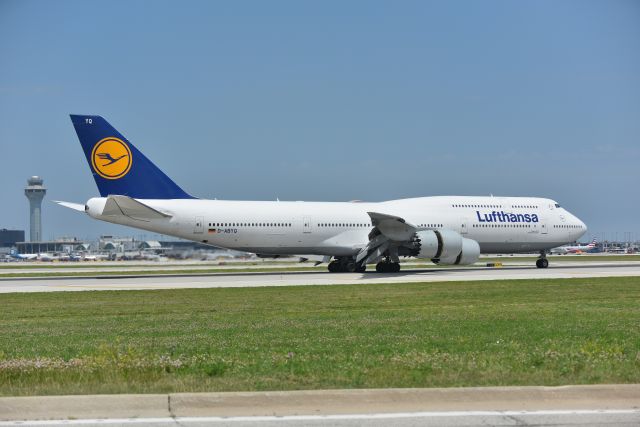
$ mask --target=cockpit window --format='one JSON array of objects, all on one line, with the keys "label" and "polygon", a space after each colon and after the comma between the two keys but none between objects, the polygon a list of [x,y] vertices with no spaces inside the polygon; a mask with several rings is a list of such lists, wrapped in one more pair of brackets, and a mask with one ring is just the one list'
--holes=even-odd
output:
[{"label": "cockpit window", "polygon": [[562,207],[557,203],[555,203],[555,207],[558,208]]}]

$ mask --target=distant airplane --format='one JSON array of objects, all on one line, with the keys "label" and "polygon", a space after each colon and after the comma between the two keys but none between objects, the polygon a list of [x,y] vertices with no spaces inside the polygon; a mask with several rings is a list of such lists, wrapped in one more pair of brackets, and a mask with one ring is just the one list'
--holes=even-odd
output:
[{"label": "distant airplane", "polygon": [[589,244],[585,245],[567,245],[554,248],[551,251],[552,254],[556,253],[558,254],[577,253],[588,252],[596,248],[597,241],[595,237]]},{"label": "distant airplane", "polygon": [[32,254],[34,253],[28,254],[22,254],[18,253],[15,249],[12,249],[9,254],[11,258],[22,260],[34,260],[38,258],[38,254]]},{"label": "distant airplane", "polygon": [[[539,251],[536,267],[547,268],[547,250],[579,239],[588,230],[584,223],[551,199],[532,197],[437,196],[395,200],[376,203],[352,202],[291,202],[206,200],[194,198],[176,184],[101,116],[72,115],[71,119],[101,195],[82,204],[57,201],[61,205],[87,214],[93,218],[195,241],[217,247],[255,253],[262,257],[293,255],[328,262],[330,272],[364,272],[368,264],[376,264],[376,271],[382,273],[399,272],[399,257],[410,256],[425,259],[444,265],[464,265],[476,263],[481,253],[511,253]],[[367,185],[366,171],[362,171],[363,181],[349,185]],[[388,169],[383,173],[398,174],[403,172]],[[219,160],[210,155],[212,168]],[[180,146],[172,149],[186,149],[182,141]],[[100,160],[110,160],[106,165]]]},{"label": "distant airplane", "polygon": [[80,261],[83,259],[80,255],[72,253],[66,253],[58,256],[57,258],[59,261],[70,262],[75,262]]},{"label": "distant airplane", "polygon": [[38,260],[40,261],[47,262],[51,262],[60,258],[56,256],[51,254],[45,253],[41,253],[40,255],[39,253]]},{"label": "distant airplane", "polygon": [[20,254],[14,249],[10,251],[9,256],[15,259],[24,260],[37,260],[46,262],[50,262],[55,260],[59,260],[58,256],[47,253],[36,253]]}]

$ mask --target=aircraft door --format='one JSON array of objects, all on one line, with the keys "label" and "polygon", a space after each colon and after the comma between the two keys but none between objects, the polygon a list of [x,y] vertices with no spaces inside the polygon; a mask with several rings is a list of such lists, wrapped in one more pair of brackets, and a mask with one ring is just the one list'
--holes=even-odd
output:
[{"label": "aircraft door", "polygon": [[548,230],[547,223],[545,219],[541,218],[540,223],[541,234],[548,234]]},{"label": "aircraft door", "polygon": [[464,235],[467,234],[468,234],[468,222],[469,224],[468,218],[462,218],[461,223],[460,230],[460,234]]},{"label": "aircraft door", "polygon": [[204,217],[200,216],[196,217],[195,216],[194,229],[194,234],[202,234],[204,229]]},{"label": "aircraft door", "polygon": [[303,233],[311,233],[311,218],[309,217],[304,217],[303,220]]}]

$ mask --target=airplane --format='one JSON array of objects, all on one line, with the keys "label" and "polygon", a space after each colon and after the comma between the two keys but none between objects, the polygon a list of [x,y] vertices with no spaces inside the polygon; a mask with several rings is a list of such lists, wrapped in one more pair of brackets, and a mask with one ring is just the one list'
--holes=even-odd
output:
[{"label": "airplane", "polygon": [[58,256],[46,253],[42,253],[38,255],[38,260],[44,262],[51,262],[56,261],[60,258]]},{"label": "airplane", "polygon": [[[552,199],[533,197],[440,196],[412,198],[377,202],[311,202],[207,200],[194,197],[183,190],[102,117],[89,115],[70,115],[71,119],[101,196],[91,198],[84,204],[56,201],[60,205],[88,214],[92,218],[194,241],[217,247],[253,253],[263,257],[298,256],[327,262],[330,272],[364,272],[369,264],[375,264],[377,273],[400,272],[400,257],[416,257],[444,265],[466,265],[476,263],[481,253],[501,253],[540,252],[536,264],[539,269],[548,267],[547,252],[551,249],[577,240],[587,232],[587,226]],[[114,159],[106,164],[103,159]]]},{"label": "airplane", "polygon": [[585,245],[579,245],[581,244],[573,245],[567,245],[554,248],[550,251],[553,255],[555,253],[560,254],[577,253],[588,252],[596,248],[597,241],[595,237],[589,244]]},{"label": "airplane", "polygon": [[86,255],[81,258],[81,260],[86,261],[98,261],[105,260],[109,258],[108,255],[100,254],[95,254],[91,255]]},{"label": "airplane", "polygon": [[22,254],[18,253],[15,249],[11,249],[9,255],[10,257],[15,259],[22,260],[35,260],[38,258],[39,254],[32,253],[30,254]]}]

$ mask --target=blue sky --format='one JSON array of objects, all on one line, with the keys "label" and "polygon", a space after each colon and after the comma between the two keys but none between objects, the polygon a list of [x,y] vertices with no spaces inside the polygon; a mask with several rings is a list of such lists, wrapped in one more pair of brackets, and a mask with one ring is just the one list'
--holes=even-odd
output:
[{"label": "blue sky", "polygon": [[397,1],[318,1],[158,2],[136,1],[0,1],[0,146],[2,155],[0,227],[28,229],[28,206],[22,190],[29,175],[42,175],[49,190],[43,209],[44,238],[71,235],[82,237],[108,233],[138,235],[137,231],[96,222],[50,203],[55,199],[82,202],[98,193],[67,114],[101,114],[188,192],[200,197],[260,200],[379,200],[428,195],[528,195],[555,198],[587,223],[590,235],[622,238],[626,231],[640,237],[640,1]]}]

